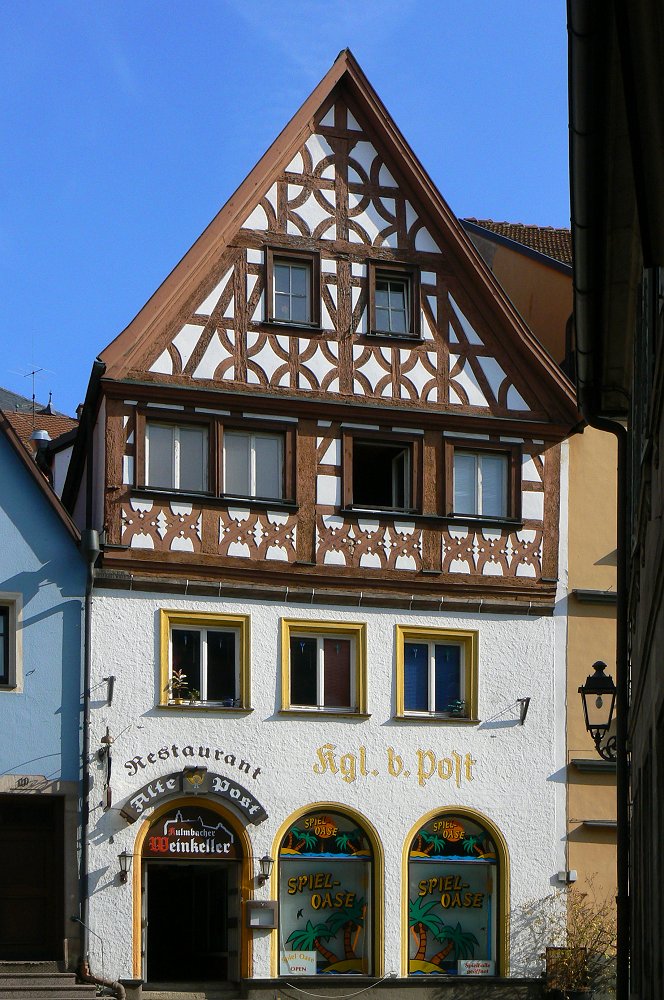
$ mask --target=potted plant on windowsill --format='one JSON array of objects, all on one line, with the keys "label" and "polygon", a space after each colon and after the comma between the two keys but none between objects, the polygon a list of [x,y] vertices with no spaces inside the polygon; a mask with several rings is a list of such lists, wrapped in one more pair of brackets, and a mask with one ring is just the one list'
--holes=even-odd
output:
[{"label": "potted plant on windowsill", "polygon": [[183,670],[173,669],[171,678],[168,682],[165,689],[169,695],[169,703],[177,705],[182,705],[185,701],[185,693],[187,689],[187,676]]},{"label": "potted plant on windowsill", "polygon": [[193,705],[200,701],[200,692],[196,689],[192,688],[188,690],[188,694],[189,704]]}]

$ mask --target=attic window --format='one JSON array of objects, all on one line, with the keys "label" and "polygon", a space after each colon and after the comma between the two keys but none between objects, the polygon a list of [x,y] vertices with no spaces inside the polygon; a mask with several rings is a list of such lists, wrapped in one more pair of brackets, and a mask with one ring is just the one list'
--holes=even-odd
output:
[{"label": "attic window", "polygon": [[280,251],[268,249],[266,255],[267,321],[292,326],[320,326],[320,261],[317,254],[298,251]]},{"label": "attic window", "polygon": [[393,337],[419,337],[419,275],[416,269],[399,265],[371,263],[369,267],[369,305],[370,317],[369,328],[372,334]]}]

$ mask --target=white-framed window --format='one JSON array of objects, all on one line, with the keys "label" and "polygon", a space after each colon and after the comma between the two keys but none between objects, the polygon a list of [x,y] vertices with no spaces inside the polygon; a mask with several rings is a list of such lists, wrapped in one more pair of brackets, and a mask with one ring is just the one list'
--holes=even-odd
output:
[{"label": "white-framed window", "polygon": [[463,630],[430,629],[418,626],[409,627],[400,625],[396,627],[397,699],[397,716],[416,716],[468,720],[476,718],[477,706],[477,633]]},{"label": "white-framed window", "polygon": [[305,323],[311,322],[311,267],[308,263],[274,258],[274,319],[282,322]]},{"label": "white-framed window", "polygon": [[483,452],[455,448],[454,453],[453,496],[453,514],[492,517],[508,517],[508,506],[509,456],[505,453],[489,451]]},{"label": "white-framed window", "polygon": [[280,433],[269,433],[238,430],[225,430],[223,438],[223,494],[246,497],[272,499],[284,499],[284,435]]},{"label": "white-framed window", "polygon": [[410,277],[377,273],[375,281],[375,332],[399,335],[405,335],[410,333],[411,297]]},{"label": "white-framed window", "polygon": [[332,712],[365,712],[365,626],[356,624],[309,623],[283,619],[282,624],[282,708],[287,709],[313,710]]},{"label": "white-framed window", "polygon": [[320,259],[317,253],[306,251],[286,251],[268,247],[265,252],[266,276],[266,320],[274,323],[304,327],[317,327],[320,322]]},{"label": "white-framed window", "polygon": [[19,685],[21,642],[21,633],[19,627],[22,599],[22,594],[0,594],[0,690],[4,689],[15,690]]},{"label": "white-framed window", "polygon": [[162,704],[185,704],[230,708],[249,708],[249,616],[218,615],[211,613],[191,614],[161,610],[161,635],[162,639],[161,660],[162,691],[160,700]]},{"label": "white-framed window", "polygon": [[195,492],[208,492],[208,461],[209,451],[208,430],[206,426],[147,421],[145,435],[145,454],[146,486],[167,489]]}]

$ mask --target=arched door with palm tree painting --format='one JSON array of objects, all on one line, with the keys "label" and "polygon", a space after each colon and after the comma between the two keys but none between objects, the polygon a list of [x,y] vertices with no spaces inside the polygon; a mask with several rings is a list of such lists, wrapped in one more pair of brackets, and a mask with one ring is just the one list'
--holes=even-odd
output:
[{"label": "arched door with palm tree painting", "polygon": [[431,817],[418,828],[410,843],[408,857],[408,895],[409,975],[499,974],[498,938],[500,877],[499,852],[494,838],[479,819],[455,813],[442,813]]},{"label": "arched door with palm tree painting", "polygon": [[289,976],[301,974],[372,974],[372,849],[366,833],[354,819],[341,813],[325,810],[318,810],[299,817],[288,829],[282,840],[279,853],[279,893],[280,911],[279,930],[280,974]]}]

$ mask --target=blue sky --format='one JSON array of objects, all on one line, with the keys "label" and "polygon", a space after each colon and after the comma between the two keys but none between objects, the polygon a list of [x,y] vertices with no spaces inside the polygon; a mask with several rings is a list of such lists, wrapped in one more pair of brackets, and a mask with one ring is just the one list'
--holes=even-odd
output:
[{"label": "blue sky", "polygon": [[225,202],[346,45],[350,47],[394,119],[457,216],[569,226],[565,0],[303,0],[292,4],[269,0],[0,0],[0,297],[0,385],[30,396],[31,380],[22,376],[34,367],[45,369],[36,379],[37,398],[45,400],[52,389],[55,408],[71,414],[83,398],[93,359],[128,323]]}]

